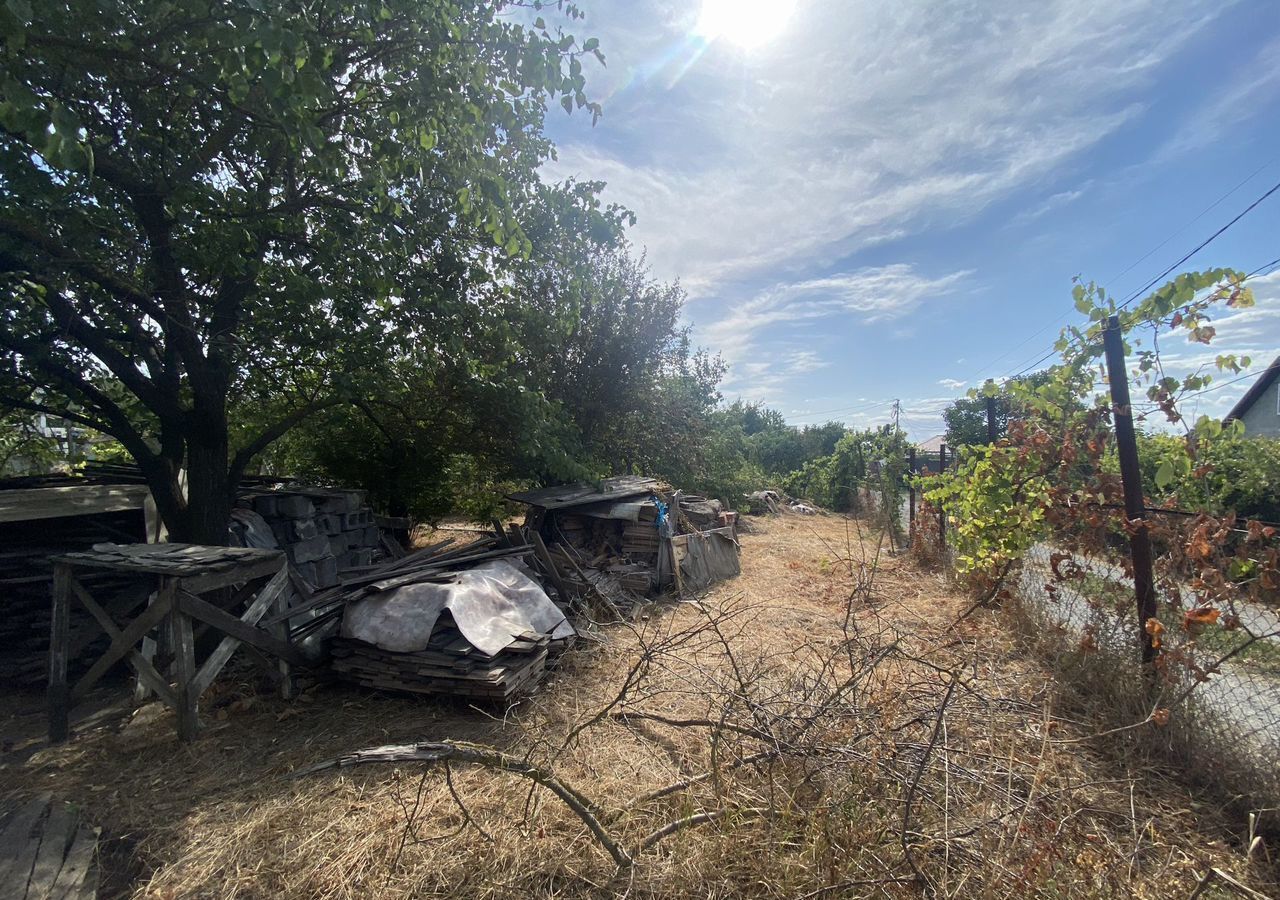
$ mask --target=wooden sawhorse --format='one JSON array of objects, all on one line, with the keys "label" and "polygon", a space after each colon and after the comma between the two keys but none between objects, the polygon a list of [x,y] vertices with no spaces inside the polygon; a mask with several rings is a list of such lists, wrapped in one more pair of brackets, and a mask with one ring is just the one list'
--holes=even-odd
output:
[{"label": "wooden sawhorse", "polygon": [[[285,554],[275,550],[172,544],[99,545],[90,550],[53,557],[54,569],[48,696],[50,743],[62,742],[69,736],[69,712],[118,661],[125,659],[135,672],[139,682],[177,712],[179,738],[193,741],[199,730],[198,701],[242,642],[256,661],[276,668],[284,696],[290,695],[289,665],[307,665],[307,658],[288,639],[287,620],[267,630],[256,625],[271,610],[283,617],[292,592]],[[155,579],[158,587],[150,604],[122,629],[79,581],[76,572],[82,569],[112,569]],[[68,686],[69,612],[74,598],[94,617],[110,639],[110,646],[72,686]],[[174,657],[174,685],[136,645],[156,628],[163,628]],[[208,657],[197,667],[193,619],[225,635]],[[199,595],[230,587],[237,589],[223,609]],[[225,610],[247,605],[239,617]]]}]

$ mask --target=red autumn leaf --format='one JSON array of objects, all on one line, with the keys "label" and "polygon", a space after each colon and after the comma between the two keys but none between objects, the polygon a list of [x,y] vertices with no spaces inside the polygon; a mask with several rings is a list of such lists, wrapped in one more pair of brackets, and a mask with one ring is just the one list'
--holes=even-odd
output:
[{"label": "red autumn leaf", "polygon": [[1158,708],[1151,713],[1151,721],[1159,727],[1166,727],[1170,719],[1170,710],[1167,708]]}]

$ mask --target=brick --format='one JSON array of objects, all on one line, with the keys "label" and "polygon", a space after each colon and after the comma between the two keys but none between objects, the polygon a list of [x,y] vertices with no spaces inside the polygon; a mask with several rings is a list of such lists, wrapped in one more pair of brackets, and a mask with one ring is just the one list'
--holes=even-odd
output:
[{"label": "brick", "polygon": [[341,556],[339,560],[339,566],[342,570],[369,566],[372,560],[372,548],[357,548],[348,551]]},{"label": "brick", "polygon": [[312,539],[320,535],[315,519],[311,518],[291,520],[292,541],[303,541]]},{"label": "brick", "polygon": [[340,557],[348,551],[348,543],[345,534],[340,534],[328,536],[327,540],[329,541],[330,553],[336,557]]},{"label": "brick", "polygon": [[278,516],[277,503],[278,497],[271,495],[261,495],[253,498],[253,509],[265,518],[269,519]]},{"label": "brick", "polygon": [[367,512],[363,511],[349,513],[342,515],[343,525],[343,530],[349,531],[357,528],[361,528],[368,524]]},{"label": "brick", "polygon": [[376,547],[379,543],[379,530],[375,525],[364,528],[362,544],[367,547]]},{"label": "brick", "polygon": [[304,496],[296,494],[280,495],[276,500],[278,515],[287,518],[311,518],[315,513],[315,508],[310,499]]},{"label": "brick", "polygon": [[313,562],[294,564],[293,569],[312,586],[316,586],[317,571],[316,566]]},{"label": "brick", "polygon": [[335,514],[322,514],[316,518],[316,523],[319,531],[326,535],[332,536],[337,534],[343,530],[342,525],[342,516]]},{"label": "brick", "polygon": [[296,564],[306,563],[315,561],[329,554],[330,550],[328,537],[317,537],[309,540],[293,543],[286,548],[290,561]]},{"label": "brick", "polygon": [[330,587],[338,583],[338,566],[337,559],[330,554],[314,561],[316,572],[316,586],[320,588]]}]

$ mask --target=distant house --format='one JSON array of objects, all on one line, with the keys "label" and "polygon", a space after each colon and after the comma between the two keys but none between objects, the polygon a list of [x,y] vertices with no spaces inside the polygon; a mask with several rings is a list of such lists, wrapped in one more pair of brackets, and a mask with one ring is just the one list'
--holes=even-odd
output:
[{"label": "distant house", "polygon": [[939,434],[917,444],[917,451],[924,453],[938,453],[945,442],[946,438],[945,434]]},{"label": "distant house", "polygon": [[1224,424],[1237,420],[1243,422],[1247,436],[1280,437],[1280,358],[1278,356],[1240,399],[1224,419]]}]

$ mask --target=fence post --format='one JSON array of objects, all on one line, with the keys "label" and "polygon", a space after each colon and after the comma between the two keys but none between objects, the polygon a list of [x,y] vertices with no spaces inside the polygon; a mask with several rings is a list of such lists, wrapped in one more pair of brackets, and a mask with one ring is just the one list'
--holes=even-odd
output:
[{"label": "fence post", "polygon": [[[946,551],[946,518],[945,511],[940,503],[938,506],[939,530],[939,546],[942,551]],[[946,461],[946,446],[944,442],[939,448],[939,476],[945,475]]]},{"label": "fence post", "polygon": [[991,444],[995,444],[997,440],[996,415],[996,399],[989,395],[986,399],[986,411],[988,442]]},{"label": "fence post", "polygon": [[914,537],[914,528],[916,516],[916,499],[914,479],[916,475],[916,451],[914,447],[909,447],[908,453],[909,526],[908,535],[908,544],[912,544]]},{"label": "fence post", "polygon": [[[1118,316],[1111,315],[1103,334],[1105,355],[1124,497],[1125,515],[1130,522],[1140,522],[1145,519],[1145,502],[1132,414],[1128,377]],[[1143,664],[1149,664],[1156,658],[1152,637],[1146,630],[1146,622],[1157,616],[1157,606],[1154,586],[1150,534],[1143,523],[1132,533],[1130,540],[1139,640]]]}]

